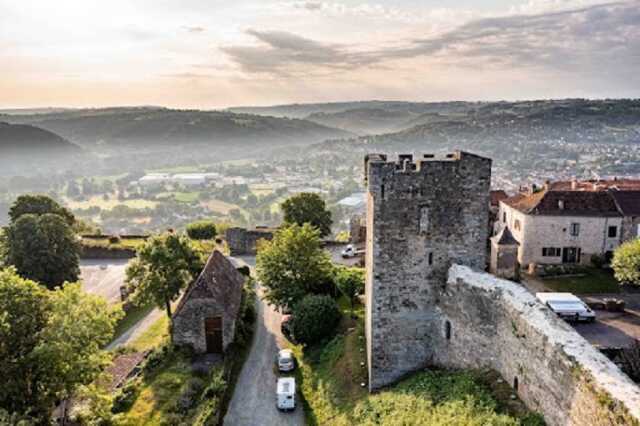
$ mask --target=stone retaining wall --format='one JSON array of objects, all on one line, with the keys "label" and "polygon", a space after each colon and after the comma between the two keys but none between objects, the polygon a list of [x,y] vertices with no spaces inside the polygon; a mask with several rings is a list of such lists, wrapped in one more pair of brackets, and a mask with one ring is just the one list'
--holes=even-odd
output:
[{"label": "stone retaining wall", "polygon": [[499,279],[485,273],[475,272],[466,266],[455,265],[450,268],[447,284],[432,314],[439,330],[432,342],[434,347],[432,363],[439,366],[458,368],[491,368],[499,372],[514,388],[529,408],[542,413],[549,425],[640,425],[640,389],[607,358],[592,346],[570,326],[555,315],[519,284]]}]

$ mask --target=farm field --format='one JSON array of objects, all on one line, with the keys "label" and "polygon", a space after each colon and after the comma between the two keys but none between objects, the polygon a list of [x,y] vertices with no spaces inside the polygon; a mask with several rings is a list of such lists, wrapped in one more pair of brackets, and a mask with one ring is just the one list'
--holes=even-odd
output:
[{"label": "farm field", "polygon": [[76,201],[71,199],[65,198],[64,203],[67,207],[73,210],[78,209],[87,209],[96,206],[103,210],[110,210],[119,205],[125,205],[128,207],[137,209],[150,208],[156,208],[157,203],[153,201],[143,199],[119,200],[115,197],[110,198],[106,200],[101,196],[95,196],[83,201]]}]

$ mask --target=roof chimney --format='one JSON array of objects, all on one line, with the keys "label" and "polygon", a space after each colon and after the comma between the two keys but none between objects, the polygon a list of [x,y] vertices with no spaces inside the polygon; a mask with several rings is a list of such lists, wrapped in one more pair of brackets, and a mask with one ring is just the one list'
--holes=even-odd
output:
[{"label": "roof chimney", "polygon": [[574,176],[571,180],[571,190],[577,190],[578,186],[578,182],[576,178]]}]

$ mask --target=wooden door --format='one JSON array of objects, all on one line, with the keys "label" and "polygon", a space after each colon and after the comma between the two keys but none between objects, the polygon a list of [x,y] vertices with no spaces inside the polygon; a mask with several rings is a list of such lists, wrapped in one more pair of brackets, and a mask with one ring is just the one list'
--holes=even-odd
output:
[{"label": "wooden door", "polygon": [[223,351],[222,317],[212,317],[205,319],[205,325],[206,347],[207,353],[222,353]]}]

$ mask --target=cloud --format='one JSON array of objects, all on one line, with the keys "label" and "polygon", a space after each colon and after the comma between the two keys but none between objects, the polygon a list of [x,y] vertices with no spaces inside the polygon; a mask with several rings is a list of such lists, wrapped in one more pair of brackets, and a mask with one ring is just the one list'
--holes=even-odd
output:
[{"label": "cloud", "polygon": [[312,11],[319,10],[323,9],[323,4],[322,2],[314,1],[307,1],[303,2],[296,2],[293,7],[302,8]]},{"label": "cloud", "polygon": [[[432,37],[406,39],[400,42],[394,41],[393,47],[367,47],[325,43],[287,32],[251,30],[246,32],[257,40],[258,44],[229,46],[222,50],[247,73],[295,74],[301,72],[314,73],[328,69],[345,70],[357,70],[364,67],[387,65],[401,60],[424,59],[452,65],[486,67],[536,67],[551,70],[602,75],[612,71],[630,73],[640,65],[640,1],[634,1],[591,5],[574,9],[532,14],[519,14],[473,20],[450,31]],[[307,2],[315,7],[325,3]]]},{"label": "cloud", "polygon": [[206,31],[206,30],[204,27],[200,26],[183,26],[182,29],[190,33],[202,33]]},{"label": "cloud", "polygon": [[251,29],[246,32],[261,43],[256,46],[232,46],[221,48],[226,54],[245,71],[251,73],[271,73],[283,75],[296,73],[299,67],[305,67],[307,72],[312,71],[309,67],[328,68],[340,68],[347,69],[361,66],[376,59],[368,59],[366,54],[360,54],[348,51],[343,45],[320,42],[283,31],[260,31]]}]

